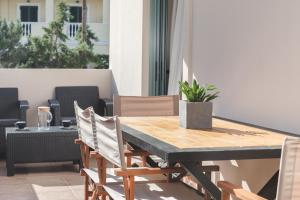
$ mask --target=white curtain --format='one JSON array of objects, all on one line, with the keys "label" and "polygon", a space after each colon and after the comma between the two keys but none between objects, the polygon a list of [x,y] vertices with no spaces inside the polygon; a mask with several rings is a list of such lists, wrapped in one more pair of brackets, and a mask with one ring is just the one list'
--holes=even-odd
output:
[{"label": "white curtain", "polygon": [[186,0],[174,0],[173,3],[173,8],[171,34],[170,55],[169,79],[168,90],[168,95],[175,95],[179,94],[179,86],[178,82],[182,79],[183,57],[183,52],[185,28],[185,12]]}]

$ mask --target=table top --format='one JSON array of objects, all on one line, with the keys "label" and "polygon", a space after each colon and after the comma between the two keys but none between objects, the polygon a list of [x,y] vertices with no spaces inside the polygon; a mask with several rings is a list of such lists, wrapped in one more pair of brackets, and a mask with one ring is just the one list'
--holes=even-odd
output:
[{"label": "table top", "polygon": [[50,126],[49,129],[40,129],[37,127],[27,127],[23,129],[18,129],[15,127],[10,127],[6,128],[6,134],[19,133],[54,133],[61,132],[65,133],[70,132],[77,132],[77,127],[75,126],[71,126],[67,128],[65,128],[62,126]]},{"label": "table top", "polygon": [[130,142],[153,153],[156,153],[160,156],[166,159],[176,158],[185,159],[198,158],[202,160],[237,159],[272,158],[280,157],[281,147],[286,136],[286,135],[280,133],[224,120],[213,118],[213,128],[211,129],[202,130],[186,129],[179,126],[179,116],[173,116],[171,117],[120,117],[124,138]]}]

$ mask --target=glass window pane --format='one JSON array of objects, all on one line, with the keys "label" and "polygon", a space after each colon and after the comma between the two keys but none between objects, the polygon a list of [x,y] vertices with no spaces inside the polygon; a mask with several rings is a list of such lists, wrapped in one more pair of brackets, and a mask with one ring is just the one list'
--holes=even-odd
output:
[{"label": "glass window pane", "polygon": [[72,17],[71,16],[70,22],[75,23],[81,23],[82,21],[82,7],[78,6],[71,6],[70,9],[70,13]]},{"label": "glass window pane", "polygon": [[20,18],[21,22],[38,22],[38,6],[20,6]]}]

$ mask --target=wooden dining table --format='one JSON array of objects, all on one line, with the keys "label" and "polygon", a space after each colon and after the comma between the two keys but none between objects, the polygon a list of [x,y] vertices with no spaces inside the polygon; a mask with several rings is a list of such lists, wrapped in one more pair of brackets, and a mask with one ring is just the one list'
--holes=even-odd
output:
[{"label": "wooden dining table", "polygon": [[286,135],[282,133],[252,126],[217,118],[213,118],[213,125],[212,129],[197,130],[191,129],[186,129],[179,126],[179,116],[162,116],[160,117],[120,117],[121,127],[124,139],[128,142],[154,155],[158,156],[170,164],[180,163],[193,177],[197,179],[206,190],[217,200],[221,199],[221,192],[217,186],[206,176],[199,166],[199,162],[209,161],[255,159],[280,158],[282,145]]}]

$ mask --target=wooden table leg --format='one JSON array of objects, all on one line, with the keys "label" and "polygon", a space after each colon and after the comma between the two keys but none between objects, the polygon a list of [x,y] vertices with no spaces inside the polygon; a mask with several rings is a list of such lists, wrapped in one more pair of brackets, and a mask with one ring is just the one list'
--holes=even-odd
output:
[{"label": "wooden table leg", "polygon": [[209,179],[199,167],[198,162],[183,162],[185,163],[181,163],[184,168],[197,180],[201,183],[201,184],[210,194],[215,200],[221,200],[221,192],[217,186]]}]

